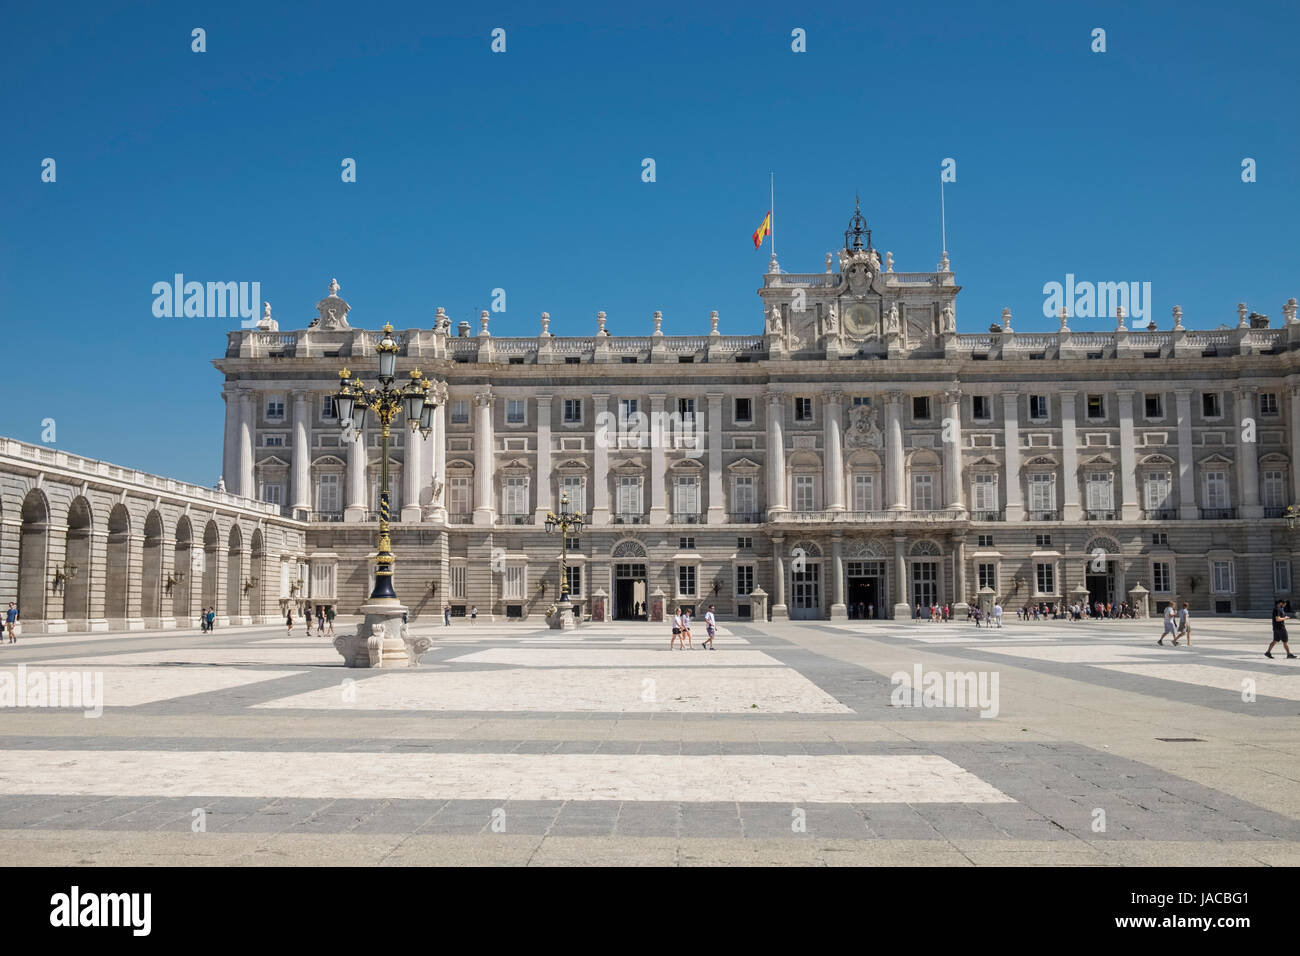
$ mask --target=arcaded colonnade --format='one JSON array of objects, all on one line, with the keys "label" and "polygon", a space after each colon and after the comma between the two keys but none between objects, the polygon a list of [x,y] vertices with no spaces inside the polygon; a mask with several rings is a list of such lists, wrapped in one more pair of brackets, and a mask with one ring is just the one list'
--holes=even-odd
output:
[{"label": "arcaded colonnade", "polygon": [[278,506],[10,439],[0,438],[0,609],[16,600],[24,627],[35,632],[130,630],[197,626],[202,607],[214,607],[218,624],[266,623],[281,614],[282,582],[306,562],[306,534],[296,522],[281,518]]}]

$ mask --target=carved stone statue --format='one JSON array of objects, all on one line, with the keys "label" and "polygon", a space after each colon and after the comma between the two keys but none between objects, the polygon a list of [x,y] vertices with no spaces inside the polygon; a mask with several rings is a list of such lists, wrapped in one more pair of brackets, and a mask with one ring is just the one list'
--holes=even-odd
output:
[{"label": "carved stone statue", "polygon": [[896,334],[900,332],[900,324],[899,313],[897,303],[892,303],[888,315],[888,333],[892,333]]},{"label": "carved stone statue", "polygon": [[941,333],[955,333],[955,310],[952,303],[948,302],[944,307],[941,313]]},{"label": "carved stone statue", "polygon": [[383,642],[386,636],[387,625],[381,622],[374,625],[367,641],[367,650],[371,668],[381,667],[382,658]]},{"label": "carved stone statue", "polygon": [[433,647],[433,640],[428,637],[411,637],[407,623],[402,623],[400,630],[400,636],[407,649],[410,666],[419,667],[421,656]]},{"label": "carved stone statue", "polygon": [[883,438],[882,433],[876,422],[876,409],[869,405],[854,405],[849,411],[847,423],[845,427],[845,446],[850,449],[859,448],[879,449],[883,447]]},{"label": "carved stone statue", "polygon": [[886,266],[886,272],[891,273],[893,272],[893,257],[892,252],[887,251],[885,260]]},{"label": "carved stone statue", "polygon": [[332,279],[329,288],[329,295],[317,303],[318,316],[312,325],[323,330],[337,330],[350,328],[346,317],[351,307],[337,295],[340,287],[336,279]]},{"label": "carved stone statue", "polygon": [[657,310],[652,315],[654,326],[653,335],[658,336],[663,336],[662,327],[663,315],[661,311]]},{"label": "carved stone statue", "polygon": [[825,256],[825,273],[830,275],[833,271],[832,263],[833,259],[833,254],[829,251]]},{"label": "carved stone statue", "polygon": [[445,311],[445,307],[437,307],[435,316],[434,331],[446,334],[450,332],[450,320]]},{"label": "carved stone statue", "polygon": [[541,312],[541,337],[550,337],[549,329],[550,317],[548,312]]},{"label": "carved stone statue", "polygon": [[269,302],[265,302],[263,315],[258,323],[258,329],[263,331],[278,332],[278,322],[272,317],[271,306]]},{"label": "carved stone statue", "polygon": [[831,303],[828,307],[824,322],[825,332],[828,336],[838,336],[839,328],[839,324],[837,308],[835,304]]},{"label": "carved stone statue", "polygon": [[598,325],[597,336],[604,336],[609,334],[606,328],[606,313],[600,310],[597,314],[597,321]]},{"label": "carved stone statue", "polygon": [[711,335],[719,334],[718,324],[719,325],[719,312],[715,310],[710,312]]},{"label": "carved stone statue", "polygon": [[225,493],[227,489],[224,480],[224,476],[220,476],[216,485],[216,489],[218,492]]},{"label": "carved stone statue", "polygon": [[770,334],[778,337],[784,335],[784,329],[781,311],[779,304],[774,303],[771,309],[768,330]]}]

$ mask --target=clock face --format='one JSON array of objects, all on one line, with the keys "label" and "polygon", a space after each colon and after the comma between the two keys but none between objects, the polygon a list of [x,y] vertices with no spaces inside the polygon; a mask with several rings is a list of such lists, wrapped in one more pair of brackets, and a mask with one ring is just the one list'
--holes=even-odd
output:
[{"label": "clock face", "polygon": [[844,311],[844,321],[845,333],[849,336],[855,338],[862,338],[872,335],[876,332],[876,322],[871,310],[867,305],[859,303],[847,306]]}]

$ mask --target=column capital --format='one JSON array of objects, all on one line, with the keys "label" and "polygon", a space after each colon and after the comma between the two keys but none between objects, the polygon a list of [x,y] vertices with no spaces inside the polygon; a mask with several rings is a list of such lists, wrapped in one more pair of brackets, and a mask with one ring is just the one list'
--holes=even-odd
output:
[{"label": "column capital", "polygon": [[726,396],[726,393],[709,392],[705,394],[711,404],[720,404]]},{"label": "column capital", "polygon": [[836,405],[842,402],[845,392],[841,389],[835,388],[825,393],[824,401],[827,406]]},{"label": "column capital", "polygon": [[1187,388],[1175,388],[1174,391],[1176,398],[1183,401],[1189,400],[1193,392],[1193,389]]},{"label": "column capital", "polygon": [[1116,396],[1122,400],[1127,399],[1131,399],[1136,390],[1131,388],[1119,388],[1115,390]]},{"label": "column capital", "polygon": [[479,408],[491,405],[494,397],[492,389],[489,387],[474,393],[474,402]]},{"label": "column capital", "polygon": [[772,389],[766,389],[763,393],[764,399],[770,404],[780,404],[784,399],[786,393]]},{"label": "column capital", "polygon": [[888,404],[895,405],[901,405],[904,401],[906,397],[905,391],[897,390],[892,390],[888,392]]},{"label": "column capital", "polygon": [[947,404],[955,404],[959,403],[962,396],[962,391],[960,387],[955,386],[944,390],[943,395],[944,402]]},{"label": "column capital", "polygon": [[539,394],[534,396],[539,405],[544,403],[548,404],[553,400],[554,396],[551,394]]},{"label": "column capital", "polygon": [[304,388],[295,388],[290,391],[291,396],[295,402],[305,402],[308,395],[308,390]]}]

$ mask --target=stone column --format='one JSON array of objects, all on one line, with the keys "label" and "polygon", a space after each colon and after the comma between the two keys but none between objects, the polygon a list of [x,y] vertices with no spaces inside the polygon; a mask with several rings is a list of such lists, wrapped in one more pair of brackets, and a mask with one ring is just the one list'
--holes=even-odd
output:
[{"label": "stone column", "polygon": [[1192,429],[1190,405],[1191,389],[1176,389],[1176,396],[1178,439],[1178,458],[1179,518],[1183,520],[1194,520],[1199,518],[1200,512],[1196,504],[1194,476],[1194,451],[1192,441]]},{"label": "stone column", "polygon": [[848,616],[845,601],[845,581],[843,561],[843,532],[836,530],[832,536],[832,561],[831,566],[833,602],[830,611],[831,620],[847,620]]},{"label": "stone column", "polygon": [[312,505],[310,468],[311,462],[309,416],[309,404],[307,394],[304,390],[294,390],[291,394],[293,406],[292,466],[290,504],[293,511],[311,511]]},{"label": "stone column", "polygon": [[238,453],[239,412],[237,395],[232,386],[227,385],[221,394],[225,405],[225,425],[222,470],[222,476],[226,489],[232,491],[237,488],[239,471]]},{"label": "stone column", "polygon": [[898,620],[907,620],[911,618],[912,611],[907,596],[907,567],[905,555],[905,534],[897,533],[893,535],[894,549],[895,601],[893,611],[893,617]]},{"label": "stone column", "polygon": [[969,604],[965,601],[966,593],[966,575],[964,534],[958,533],[953,535],[953,574],[955,597],[953,604],[953,615],[955,620],[960,613],[964,615],[969,608]]},{"label": "stone column", "polygon": [[536,414],[537,429],[536,486],[536,504],[535,513],[537,526],[541,526],[544,522],[547,512],[553,510],[551,446],[552,395],[537,395]]},{"label": "stone column", "polygon": [[403,416],[393,428],[393,433],[404,432],[405,436],[403,449],[402,472],[402,506],[399,519],[404,523],[417,523],[421,520],[420,491],[423,484],[422,451],[422,440],[418,431],[412,432]]},{"label": "stone column", "polygon": [[1297,460],[1300,455],[1300,385],[1292,385],[1290,389],[1291,398],[1290,407],[1290,428],[1291,432],[1290,453],[1292,458],[1291,469],[1291,474],[1293,486],[1292,502],[1300,502],[1300,464]]},{"label": "stone column", "polygon": [[241,390],[239,394],[239,430],[238,434],[239,468],[239,479],[234,493],[247,497],[256,497],[256,489],[254,479],[254,457],[253,442],[255,427],[254,393],[250,390]]},{"label": "stone column", "polygon": [[664,525],[668,523],[668,515],[665,499],[665,448],[664,409],[666,396],[662,393],[650,395],[651,407],[650,426],[651,460],[650,473],[650,502],[649,521],[651,525]]},{"label": "stone column", "polygon": [[[431,495],[432,512],[431,517],[433,521],[444,522],[448,519],[445,505],[447,490],[446,455],[447,444],[446,440],[447,404],[444,400],[436,407],[433,415],[430,440],[432,460],[430,472],[432,480]],[[448,580],[444,574],[443,581]]]},{"label": "stone column", "polygon": [[771,611],[773,620],[789,620],[788,608],[786,604],[785,593],[784,535],[774,533],[772,537],[773,559],[773,603]]},{"label": "stone column", "polygon": [[[1238,480],[1240,488],[1239,495],[1241,510],[1238,517],[1248,519],[1262,518],[1264,513],[1260,500],[1260,491],[1258,461],[1258,437],[1255,430],[1258,426],[1256,411],[1256,389],[1252,387],[1238,387],[1235,396],[1239,410],[1237,436]],[[1256,426],[1249,431],[1250,442],[1246,440],[1245,419],[1250,419]]]},{"label": "stone column", "polygon": [[1023,502],[1020,444],[1019,439],[1019,394],[1015,391],[1003,392],[1004,420],[1004,455],[1006,466],[1005,521],[1022,521],[1026,517]]},{"label": "stone column", "polygon": [[493,395],[489,387],[474,395],[475,411],[475,429],[474,440],[476,496],[473,524],[477,526],[490,526],[494,524],[496,515],[494,492],[494,478]]},{"label": "stone column", "polygon": [[350,430],[344,433],[344,441],[347,447],[347,461],[344,521],[351,523],[364,521],[367,509],[366,492],[366,472],[368,456],[365,444],[366,437],[364,433],[355,441]]},{"label": "stone column", "polygon": [[1120,452],[1121,518],[1126,522],[1139,520],[1140,514],[1136,478],[1136,469],[1133,422],[1133,401],[1134,391],[1129,389],[1121,389],[1116,391],[1117,400],[1119,404],[1120,438]]},{"label": "stone column", "polygon": [[944,392],[944,412],[941,436],[943,444],[943,461],[945,481],[945,505],[948,509],[965,510],[962,482],[961,391],[954,388]]},{"label": "stone column", "polygon": [[592,488],[591,521],[593,525],[608,525],[610,519],[609,496],[609,446],[617,434],[616,428],[612,428],[609,412],[609,393],[594,393],[593,398],[593,471],[591,477]]},{"label": "stone column", "polygon": [[1077,439],[1076,425],[1077,421],[1077,393],[1072,390],[1064,390],[1060,393],[1060,409],[1062,428],[1063,492],[1062,505],[1064,522],[1078,522],[1082,517],[1079,493]]},{"label": "stone column", "polygon": [[900,392],[890,392],[888,397],[886,427],[887,458],[886,465],[886,497],[888,510],[905,511],[907,507],[902,426],[902,405],[905,396]]},{"label": "stone column", "polygon": [[[842,410],[843,394],[838,391],[831,391],[825,399],[824,430],[825,457],[824,470],[824,498],[827,511],[845,511],[844,478],[844,470],[842,446]],[[832,619],[836,612],[832,609]]]},{"label": "stone column", "polygon": [[708,419],[708,497],[707,520],[710,525],[724,523],[726,510],[723,483],[723,416],[722,403],[725,395],[717,393],[709,393],[707,397],[709,402]]},{"label": "stone column", "polygon": [[[767,432],[768,516],[788,511],[785,501],[785,489],[786,483],[784,437],[784,395],[778,392],[767,392]],[[778,605],[785,612],[783,583],[782,590],[774,593],[775,603],[773,607],[774,616]]]}]

